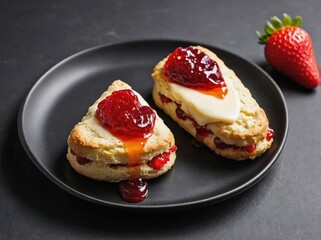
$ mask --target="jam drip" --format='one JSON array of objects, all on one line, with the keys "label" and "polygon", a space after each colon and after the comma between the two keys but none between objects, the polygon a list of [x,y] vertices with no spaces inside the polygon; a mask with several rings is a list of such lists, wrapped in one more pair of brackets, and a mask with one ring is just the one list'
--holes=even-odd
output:
[{"label": "jam drip", "polygon": [[128,163],[129,169],[128,167],[129,173],[129,178],[134,180],[140,178],[140,165],[144,147],[146,142],[146,139],[142,138],[134,138],[136,139],[124,140],[123,141],[127,152],[128,158]]},{"label": "jam drip", "polygon": [[105,128],[116,137],[123,141],[125,146],[128,157],[128,162],[129,180],[123,181],[119,183],[119,189],[122,199],[129,202],[138,202],[144,200],[147,196],[148,191],[146,182],[140,178],[140,167],[143,150],[147,140],[152,134],[155,125],[156,115],[154,111],[148,106],[142,106],[140,103],[138,98],[131,89],[127,89],[125,90],[115,91],[100,102],[96,112],[96,116]]},{"label": "jam drip", "polygon": [[179,47],[173,52],[169,55],[167,60],[164,66],[164,73],[166,77],[168,77],[171,82],[190,88],[200,91],[206,94],[212,95],[218,98],[223,98],[227,93],[227,87],[221,72],[217,63],[213,60],[206,54],[197,48],[191,47],[183,48]]},{"label": "jam drip", "polygon": [[129,180],[123,181],[119,183],[119,192],[122,199],[126,201],[131,203],[135,203],[143,201],[148,195],[148,185],[146,181],[139,178],[140,179]]}]

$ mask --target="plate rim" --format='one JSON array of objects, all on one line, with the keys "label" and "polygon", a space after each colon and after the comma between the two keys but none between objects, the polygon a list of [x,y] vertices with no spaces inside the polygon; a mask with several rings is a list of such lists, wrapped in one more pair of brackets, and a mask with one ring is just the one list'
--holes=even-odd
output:
[{"label": "plate rim", "polygon": [[[135,210],[139,209],[158,210],[174,210],[190,209],[217,203],[224,201],[237,195],[247,190],[257,183],[272,169],[284,147],[288,136],[289,121],[288,110],[285,98],[280,88],[270,75],[267,73],[259,66],[253,62],[239,55],[225,49],[210,44],[192,40],[166,39],[143,39],[139,40],[133,40],[102,44],[84,49],[66,57],[51,67],[34,82],[28,90],[19,107],[17,119],[17,127],[19,138],[24,150],[29,158],[42,173],[54,183],[69,193],[84,200],[101,205],[118,208]],[[273,86],[277,92],[283,104],[285,120],[284,118],[285,127],[281,142],[271,161],[251,179],[240,185],[226,192],[210,197],[202,199],[185,202],[169,204],[146,205],[132,204],[124,204],[102,200],[83,193],[67,185],[53,174],[42,166],[32,152],[28,145],[23,128],[23,117],[28,100],[41,82],[45,81],[46,77],[58,68],[68,62],[82,55],[105,48],[131,44],[146,43],[175,43],[188,45],[197,44],[209,48],[213,48],[242,60],[263,74]]]}]

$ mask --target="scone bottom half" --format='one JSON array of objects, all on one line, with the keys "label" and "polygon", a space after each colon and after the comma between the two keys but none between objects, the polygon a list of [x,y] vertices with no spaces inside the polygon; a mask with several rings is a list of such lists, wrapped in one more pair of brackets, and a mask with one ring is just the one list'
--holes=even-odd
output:
[{"label": "scone bottom half", "polygon": [[238,160],[255,159],[269,149],[273,141],[274,131],[269,128],[269,121],[264,111],[252,96],[250,92],[232,70],[228,68],[220,58],[210,50],[200,46],[191,46],[186,48],[178,48],[155,66],[152,75],[154,80],[153,97],[156,105],[161,109],[183,128],[199,141],[219,155],[229,159]]},{"label": "scone bottom half", "polygon": [[125,200],[129,202],[139,202],[146,198],[148,194],[147,184],[145,180],[157,177],[167,172],[174,165],[176,158],[176,147],[173,134],[154,110],[150,108],[148,104],[139,93],[135,92],[130,86],[120,80],[116,80],[109,87],[93,105],[89,108],[87,113],[83,118],[72,130],[67,141],[68,147],[67,158],[72,168],[82,175],[100,181],[119,182],[120,195]]}]

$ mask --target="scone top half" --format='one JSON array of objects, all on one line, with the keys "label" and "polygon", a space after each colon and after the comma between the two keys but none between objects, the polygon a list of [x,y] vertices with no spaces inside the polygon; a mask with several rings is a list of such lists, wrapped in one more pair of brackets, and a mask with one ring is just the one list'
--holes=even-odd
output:
[{"label": "scone top half", "polygon": [[[224,99],[208,100],[210,96],[192,90],[187,87],[177,86],[170,78],[166,71],[165,67],[171,54],[156,65],[152,74],[154,81],[153,97],[156,105],[162,109],[176,121],[183,128],[218,154],[224,157],[237,160],[252,159],[260,155],[271,146],[272,140],[267,140],[267,135],[269,131],[269,121],[264,111],[252,96],[250,92],[232,70],[228,68],[220,58],[210,50],[200,46],[192,46],[191,48],[198,50],[217,64],[227,86],[228,92]],[[199,129],[205,130],[209,133],[205,136],[199,136]]]},{"label": "scone top half", "polygon": [[[114,92],[119,90],[130,89],[135,93],[141,105],[148,106],[147,102],[127,84],[119,80],[115,80],[110,86],[93,105],[89,108],[87,113],[83,118],[72,130],[68,138],[67,143],[69,148],[67,157],[73,168],[80,173],[94,179],[115,182],[131,178],[131,171],[135,168],[139,167],[139,177],[148,179],[159,176],[169,170],[174,163],[175,159],[175,152],[171,152],[170,161],[161,169],[154,169],[148,165],[151,160],[160,155],[171,151],[174,144],[174,136],[154,110],[156,117],[153,130],[143,146],[140,159],[136,161],[136,166],[132,166],[129,162],[131,158],[125,145],[124,141],[116,137],[102,125],[101,121],[97,118],[96,113],[98,105],[101,101]],[[83,159],[87,159],[90,164],[80,164],[76,161],[77,157]]]}]

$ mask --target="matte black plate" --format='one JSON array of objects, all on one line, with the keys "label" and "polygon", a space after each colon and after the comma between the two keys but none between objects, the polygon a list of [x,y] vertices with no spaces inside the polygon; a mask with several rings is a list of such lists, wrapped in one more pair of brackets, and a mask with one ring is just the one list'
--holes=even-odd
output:
[{"label": "matte black plate", "polygon": [[[60,187],[77,196],[90,201],[106,205],[125,208],[162,209],[175,209],[196,207],[218,202],[233,196],[249,188],[261,179],[270,169],[276,161],[285,143],[288,126],[288,117],[286,104],[283,95],[272,79],[257,66],[233,54],[215,47],[201,44],[212,50],[232,68],[252,93],[254,97],[265,110],[270,121],[270,125],[275,131],[275,138],[272,147],[264,154],[254,161],[237,162],[219,157],[205,147],[197,148],[191,143],[193,138],[154,105],[151,94],[153,83],[151,72],[156,63],[165,57],[177,47],[199,44],[194,42],[159,40],[140,41],[101,46],[83,51],[68,58],[56,65],[38,80],[28,94],[20,110],[18,121],[18,128],[21,142],[32,161],[42,172]],[[156,179],[149,181],[149,197],[141,203],[133,204],[125,202],[119,197],[116,184],[95,181],[82,176],[73,170],[66,159],[66,140],[72,128],[82,117],[86,113],[88,108],[115,79],[121,79],[129,84],[144,97],[159,114],[174,134],[178,148],[176,165],[168,173]]]}]

